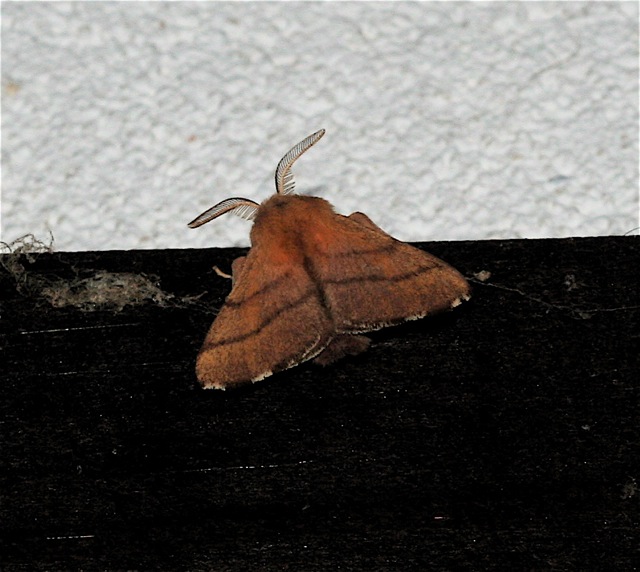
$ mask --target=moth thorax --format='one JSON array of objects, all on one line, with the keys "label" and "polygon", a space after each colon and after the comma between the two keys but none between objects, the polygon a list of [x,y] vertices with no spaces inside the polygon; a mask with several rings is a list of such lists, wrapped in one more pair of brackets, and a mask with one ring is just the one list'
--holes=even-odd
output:
[{"label": "moth thorax", "polygon": [[256,215],[251,232],[251,241],[254,246],[260,244],[277,248],[290,248],[305,242],[305,238],[316,233],[313,231],[319,227],[323,227],[328,217],[335,216],[332,206],[326,200],[316,197],[293,195],[273,195],[261,204]]}]

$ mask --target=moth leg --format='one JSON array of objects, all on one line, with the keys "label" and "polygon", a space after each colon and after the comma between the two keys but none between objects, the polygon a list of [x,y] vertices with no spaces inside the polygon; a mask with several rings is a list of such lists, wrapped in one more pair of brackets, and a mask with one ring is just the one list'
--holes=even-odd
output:
[{"label": "moth leg", "polygon": [[366,215],[360,212],[355,212],[347,217],[360,224],[366,227],[386,235],[386,233],[378,226]]},{"label": "moth leg", "polygon": [[232,279],[232,275],[229,274],[221,270],[218,266],[214,266],[213,269],[215,273],[219,276],[223,278],[230,279]]},{"label": "moth leg", "polygon": [[242,256],[244,257],[239,257],[233,261],[231,275],[221,270],[216,266],[213,267],[213,269],[218,276],[232,280],[232,287],[235,283],[236,279],[240,274],[245,262],[246,257]]},{"label": "moth leg", "polygon": [[319,365],[326,366],[348,355],[357,355],[363,352],[369,347],[371,340],[365,336],[348,334],[339,334],[329,344],[313,361],[315,363]]},{"label": "moth leg", "polygon": [[238,277],[240,276],[246,260],[246,256],[242,256],[235,259],[232,263],[232,286],[234,286]]}]

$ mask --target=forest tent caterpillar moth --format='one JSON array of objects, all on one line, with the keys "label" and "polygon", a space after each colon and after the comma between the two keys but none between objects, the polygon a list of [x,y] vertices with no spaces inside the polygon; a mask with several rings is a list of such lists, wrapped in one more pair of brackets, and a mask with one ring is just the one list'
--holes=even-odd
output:
[{"label": "forest tent caterpillar moth", "polygon": [[275,172],[276,193],[261,204],[242,198],[228,198],[209,209],[188,224],[195,229],[229,211],[254,222],[250,235],[252,246],[246,257],[240,257],[232,263],[232,289],[208,333],[197,358],[196,375],[203,387],[222,389],[260,380],[311,359],[325,366],[346,355],[355,355],[367,349],[370,340],[360,334],[453,308],[470,297],[470,286],[458,271],[434,256],[391,237],[360,212],[345,216],[335,213],[331,204],[322,198],[294,195],[293,163],[322,137],[326,131],[320,130],[294,146],[280,161]]}]

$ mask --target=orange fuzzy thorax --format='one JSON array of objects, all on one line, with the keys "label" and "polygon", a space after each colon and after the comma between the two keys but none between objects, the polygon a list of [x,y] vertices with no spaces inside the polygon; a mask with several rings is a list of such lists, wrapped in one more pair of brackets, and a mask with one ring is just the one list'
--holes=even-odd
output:
[{"label": "orange fuzzy thorax", "polygon": [[261,250],[267,253],[272,263],[287,264],[299,264],[305,253],[326,252],[338,237],[332,232],[332,221],[336,215],[330,203],[322,198],[293,195],[273,195],[260,205],[251,233],[251,242],[253,246],[260,245]]}]

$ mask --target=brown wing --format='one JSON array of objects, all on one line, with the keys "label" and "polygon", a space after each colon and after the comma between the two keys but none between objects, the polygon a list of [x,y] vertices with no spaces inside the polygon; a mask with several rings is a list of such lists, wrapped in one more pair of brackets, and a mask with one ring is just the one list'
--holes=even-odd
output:
[{"label": "brown wing", "polygon": [[389,236],[360,212],[347,217],[336,215],[334,232],[335,238],[324,251],[314,258],[314,264],[328,304],[331,309],[336,330],[340,333],[351,333],[368,331],[446,310],[456,306],[470,297],[470,286],[459,272],[438,258]]},{"label": "brown wing", "polygon": [[222,388],[260,380],[274,373],[314,357],[330,342],[334,332],[327,308],[323,306],[319,290],[302,267],[270,261],[268,251],[253,246],[242,266],[238,276],[234,276],[234,284],[231,292],[210,329],[197,358],[196,375],[205,388]]}]

